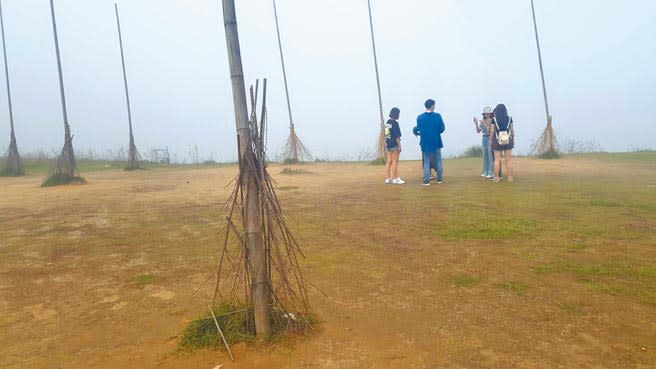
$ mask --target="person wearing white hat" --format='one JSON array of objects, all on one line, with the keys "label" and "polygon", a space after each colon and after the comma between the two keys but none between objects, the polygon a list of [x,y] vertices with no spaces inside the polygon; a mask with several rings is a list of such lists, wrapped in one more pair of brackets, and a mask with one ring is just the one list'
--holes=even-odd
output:
[{"label": "person wearing white hat", "polygon": [[493,114],[492,107],[486,106],[483,110],[482,119],[473,118],[475,124],[476,132],[482,134],[482,150],[484,162],[483,169],[481,176],[490,179],[494,179],[494,155],[491,149],[490,142],[490,136]]}]

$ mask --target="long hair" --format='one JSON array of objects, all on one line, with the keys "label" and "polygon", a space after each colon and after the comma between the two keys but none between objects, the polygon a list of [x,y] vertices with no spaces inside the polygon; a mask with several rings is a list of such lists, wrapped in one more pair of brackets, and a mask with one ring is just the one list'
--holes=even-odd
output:
[{"label": "long hair", "polygon": [[496,122],[500,125],[505,125],[509,124],[510,117],[509,117],[506,106],[503,104],[498,104],[495,108],[493,112]]}]

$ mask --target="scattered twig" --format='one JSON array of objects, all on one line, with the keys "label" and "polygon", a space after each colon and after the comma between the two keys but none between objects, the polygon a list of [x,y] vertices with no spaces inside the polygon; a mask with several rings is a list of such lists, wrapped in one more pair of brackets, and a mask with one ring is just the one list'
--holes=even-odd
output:
[{"label": "scattered twig", "polygon": [[211,306],[208,305],[209,310],[211,314],[217,329],[220,335],[225,346],[232,361],[234,361],[234,357],[233,356],[230,348],[221,329],[214,313]]}]

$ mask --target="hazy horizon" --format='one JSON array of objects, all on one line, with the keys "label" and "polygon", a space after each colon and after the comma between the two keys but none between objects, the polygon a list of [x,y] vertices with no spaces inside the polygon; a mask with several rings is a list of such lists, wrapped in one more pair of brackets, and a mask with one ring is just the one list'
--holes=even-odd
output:
[{"label": "hazy horizon", "polygon": [[[467,0],[407,0],[403,2],[372,0],[385,114],[395,105],[401,109],[400,123],[404,137],[403,159],[419,159],[418,141],[410,134],[417,115],[423,111],[423,100],[433,97],[446,122],[445,155],[454,155],[481,141],[473,129],[472,115],[479,116],[484,106],[505,102],[516,122],[517,151],[525,154],[545,126],[545,116],[529,0],[500,0],[493,3]],[[639,0],[618,4],[581,0],[564,3],[536,0],[547,86],[556,133],[561,141],[574,140],[612,152],[655,147],[651,130],[656,121],[651,111],[656,105],[656,71],[651,66],[656,58],[655,2]],[[197,146],[200,160],[234,161],[236,157],[235,127],[220,1],[145,0],[119,2],[136,141],[142,155],[154,148],[168,147],[178,161],[189,161]],[[359,159],[373,153],[379,128],[378,107],[366,1],[332,0],[321,1],[277,0],[293,109],[298,134],[316,158],[328,159]],[[78,156],[93,150],[98,154],[127,149],[127,118],[113,1],[55,0],[56,11],[70,123]],[[49,0],[4,0],[3,7],[17,139],[22,154],[59,151],[64,141]],[[278,157],[289,130],[271,0],[236,2],[246,84],[268,77],[269,156]],[[4,153],[10,138],[4,75],[0,79],[0,149]]]}]

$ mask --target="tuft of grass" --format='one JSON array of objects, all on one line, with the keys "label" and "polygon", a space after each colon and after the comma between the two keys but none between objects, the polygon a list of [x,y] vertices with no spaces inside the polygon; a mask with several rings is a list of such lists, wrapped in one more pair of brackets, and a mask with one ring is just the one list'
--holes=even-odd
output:
[{"label": "tuft of grass", "polygon": [[297,164],[301,162],[297,159],[289,158],[285,158],[283,162],[285,164]]},{"label": "tuft of grass", "polygon": [[281,172],[281,174],[286,175],[300,175],[311,174],[311,172],[307,170],[298,168],[293,168],[285,167]]},{"label": "tuft of grass", "polygon": [[154,275],[149,274],[145,274],[137,276],[135,280],[138,285],[146,285],[154,283],[157,279],[158,278]]},{"label": "tuft of grass", "polygon": [[452,282],[458,286],[464,286],[462,287],[478,285],[477,284],[481,282],[481,277],[479,276],[462,275],[454,278]]},{"label": "tuft of grass", "polygon": [[622,287],[612,284],[594,281],[587,281],[586,286],[591,290],[608,294],[615,296],[620,296],[627,295],[627,291]]},{"label": "tuft of grass", "polygon": [[1,171],[0,172],[0,177],[20,177],[25,175],[25,171],[17,173],[11,172],[5,168]]},{"label": "tuft of grass", "polygon": [[368,163],[371,165],[376,165],[380,166],[381,165],[385,165],[385,159],[383,158],[379,158],[372,160]]},{"label": "tuft of grass", "polygon": [[513,292],[518,295],[524,295],[526,291],[527,291],[529,287],[527,284],[520,282],[506,282],[504,283],[498,284],[499,287]]},{"label": "tuft of grass", "polygon": [[556,151],[548,151],[546,152],[541,154],[537,156],[540,159],[551,160],[560,159],[561,157],[560,153]]},{"label": "tuft of grass", "polygon": [[281,191],[285,191],[296,190],[300,188],[301,187],[295,186],[281,186],[277,189]]},{"label": "tuft of grass", "polygon": [[[250,343],[256,342],[253,311],[248,305],[232,302],[227,302],[213,308],[213,312],[222,331],[229,345],[245,342]],[[183,332],[183,336],[179,344],[180,349],[192,350],[204,348],[219,350],[226,349],[219,334],[212,316],[208,313],[191,322]],[[288,333],[304,333],[309,331],[316,322],[315,318],[310,315],[305,316],[298,314],[291,317],[276,310],[272,310],[271,321],[271,339],[276,340]]]},{"label": "tuft of grass", "polygon": [[656,305],[656,264],[642,265],[638,265],[627,263],[585,264],[578,264],[567,262],[557,262],[538,266],[533,268],[535,272],[539,274],[570,273],[577,275],[580,279],[590,290],[608,294],[615,296],[622,296],[636,298],[649,304]]},{"label": "tuft of grass", "polygon": [[47,177],[42,184],[41,187],[52,187],[61,185],[76,184],[85,184],[86,180],[79,176],[72,176],[64,174],[54,174]]},{"label": "tuft of grass", "polygon": [[582,309],[580,305],[576,304],[560,303],[559,305],[560,309],[566,312],[574,314],[582,313]]},{"label": "tuft of grass", "polygon": [[620,207],[624,206],[621,203],[613,201],[601,200],[593,200],[591,201],[590,202],[590,206],[603,207],[613,208],[616,207]]},{"label": "tuft of grass", "polygon": [[572,251],[578,251],[586,249],[589,246],[584,243],[580,242],[578,242],[569,246],[568,249]]},{"label": "tuft of grass", "polygon": [[433,229],[432,234],[449,239],[508,239],[522,237],[533,237],[538,233],[536,221],[524,218],[515,218],[508,215],[503,217],[491,217],[484,221],[480,221],[480,218],[464,217],[455,221],[449,221],[439,225],[439,229]]},{"label": "tuft of grass", "polygon": [[483,151],[481,146],[479,145],[475,145],[466,149],[460,156],[462,158],[482,158],[483,156]]},{"label": "tuft of grass", "polygon": [[558,262],[534,267],[535,271],[540,274],[547,274],[561,272],[568,272],[577,274],[581,276],[601,276],[620,277],[624,278],[629,277],[656,279],[656,264],[640,266],[627,263],[613,263],[588,265],[565,262]]}]

